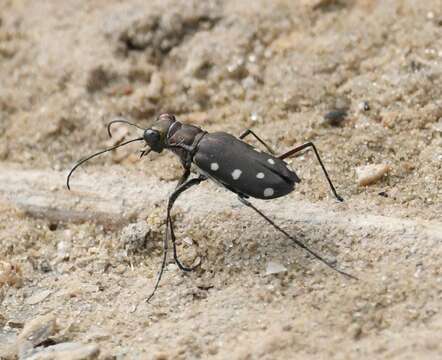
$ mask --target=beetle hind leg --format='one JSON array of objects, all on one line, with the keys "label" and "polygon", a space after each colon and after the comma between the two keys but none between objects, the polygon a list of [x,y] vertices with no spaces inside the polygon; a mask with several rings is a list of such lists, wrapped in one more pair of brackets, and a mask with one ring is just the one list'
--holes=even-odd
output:
[{"label": "beetle hind leg", "polygon": [[344,276],[349,278],[358,280],[358,278],[337,268],[334,265],[301,242],[293,237],[262,212],[262,211],[255,207],[252,203],[240,196],[238,197],[241,203],[252,209],[277,230],[281,233],[285,235],[288,239],[292,240],[295,244],[303,249],[330,268]]},{"label": "beetle hind leg", "polygon": [[272,155],[275,154],[275,153],[271,147],[250,129],[246,129],[238,138],[242,140],[246,138],[249,135],[251,135],[267,149]]},{"label": "beetle hind leg", "polygon": [[308,142],[306,143],[288,151],[283,154],[278,156],[278,158],[282,160],[295,154],[305,149],[310,147],[313,148],[314,152],[319,163],[327,180],[332,192],[336,198],[338,200],[342,202],[345,200],[337,193],[335,188],[322,161],[318,152],[315,146],[312,142]]}]

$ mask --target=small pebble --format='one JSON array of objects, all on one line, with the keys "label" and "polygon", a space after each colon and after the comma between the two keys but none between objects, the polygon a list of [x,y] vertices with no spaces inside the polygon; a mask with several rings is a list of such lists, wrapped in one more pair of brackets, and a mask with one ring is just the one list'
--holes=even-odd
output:
[{"label": "small pebble", "polygon": [[373,164],[369,165],[366,165],[356,168],[356,172],[357,180],[358,185],[363,186],[369,185],[376,182],[389,172],[390,168],[389,164]]},{"label": "small pebble", "polygon": [[26,357],[26,360],[90,360],[98,358],[100,350],[97,344],[92,343],[88,344],[84,344],[72,342],[66,342],[47,347],[38,348],[28,357]]},{"label": "small pebble", "polygon": [[57,254],[59,259],[62,260],[68,260],[70,256],[71,247],[72,247],[70,242],[66,241],[60,241],[57,245]]},{"label": "small pebble", "polygon": [[16,342],[17,348],[20,353],[28,352],[29,349],[36,347],[45,342],[52,336],[56,334],[57,330],[56,321],[55,315],[49,314],[47,315],[41,316],[33,319],[26,324],[22,331],[19,335]]},{"label": "small pebble", "polygon": [[129,253],[136,253],[141,251],[146,248],[147,237],[150,232],[150,226],[145,222],[141,221],[141,222],[130,224],[123,228],[121,234],[120,241],[123,248]]},{"label": "small pebble", "polygon": [[38,292],[25,300],[25,303],[29,305],[34,305],[39,303],[43,301],[52,294],[52,291],[50,290],[43,290],[39,292]]},{"label": "small pebble", "polygon": [[193,240],[189,237],[185,237],[184,239],[183,237],[183,242],[190,246],[193,245]]},{"label": "small pebble", "polygon": [[151,100],[156,101],[160,98],[161,98],[164,84],[162,76],[160,72],[154,72],[152,75],[149,85],[146,92],[147,97]]},{"label": "small pebble", "polygon": [[172,263],[168,265],[167,266],[167,270],[170,271],[174,271],[178,270],[178,266],[176,264]]},{"label": "small pebble", "polygon": [[270,261],[271,262],[268,262],[266,269],[266,276],[280,273],[287,272],[287,270],[285,266],[279,263]]},{"label": "small pebble", "polygon": [[120,264],[115,268],[115,272],[119,274],[123,274],[126,270],[126,266],[122,264]]}]

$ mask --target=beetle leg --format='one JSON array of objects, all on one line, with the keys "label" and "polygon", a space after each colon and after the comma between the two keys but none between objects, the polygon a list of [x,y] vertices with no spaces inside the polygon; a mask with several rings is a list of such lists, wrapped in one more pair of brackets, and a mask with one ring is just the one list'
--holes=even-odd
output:
[{"label": "beetle leg", "polygon": [[175,189],[177,189],[185,182],[186,182],[190,175],[190,167],[185,167],[187,166],[183,165],[184,167],[184,172],[178,182]]},{"label": "beetle leg", "polygon": [[176,239],[173,227],[173,223],[172,218],[170,213],[175,202],[181,193],[193,186],[194,186],[207,179],[203,176],[199,176],[198,178],[193,178],[188,180],[177,188],[172,194],[169,199],[167,211],[167,216],[166,223],[169,228],[172,242],[173,248],[174,259],[178,267],[183,271],[189,272],[195,270],[200,264],[200,262],[192,267],[187,267],[181,263],[181,262],[178,258],[176,246]]},{"label": "beetle leg", "polygon": [[239,137],[239,139],[243,139],[249,135],[251,135],[255,137],[255,139],[259,141],[271,154],[275,154],[271,147],[268,145],[258,136],[250,129],[246,129]]},{"label": "beetle leg", "polygon": [[315,146],[312,142],[308,142],[293,149],[286,152],[278,157],[278,158],[282,160],[299,152],[305,149],[310,147],[313,148],[314,152],[319,163],[329,184],[330,187],[335,197],[340,201],[344,201],[344,199],[339,195],[338,195],[332,182],[323,163]]},{"label": "beetle leg", "polygon": [[157,276],[156,282],[153,290],[146,300],[148,303],[154,295],[160,283],[166,264],[168,248],[168,231],[169,225],[171,226],[171,231],[173,248],[174,252],[174,258],[178,266],[183,270],[188,269],[185,267],[178,261],[176,252],[175,237],[172,226],[172,223],[170,219],[170,213],[173,205],[181,193],[193,186],[198,184],[202,181],[207,179],[204,177],[199,177],[197,178],[187,179],[186,181],[177,187],[169,197],[167,212],[166,225],[166,233],[163,242],[163,256],[161,266]]},{"label": "beetle leg", "polygon": [[238,196],[239,199],[243,204],[252,209],[256,212],[277,230],[283,234],[297,245],[309,253],[317,259],[322,262],[329,267],[339,273],[349,278],[358,280],[358,278],[339,269],[335,267],[335,266],[301,242],[289,234],[258,209],[250,202],[242,197],[243,196]]},{"label": "beetle leg", "polygon": [[171,217],[169,217],[169,228],[170,230],[173,247],[173,249],[174,259],[177,265],[182,271],[189,272],[193,271],[201,265],[201,260],[195,265],[191,267],[187,267],[181,263],[181,262],[178,258],[176,246],[176,239],[175,234],[173,228],[173,223],[171,219]]},{"label": "beetle leg", "polygon": [[154,288],[151,293],[146,299],[147,304],[150,300],[151,300],[155,293],[158,287],[161,280],[164,269],[166,265],[168,246],[167,225],[166,228],[166,234],[163,240],[163,255],[160,269],[158,272],[156,282],[154,286]]}]

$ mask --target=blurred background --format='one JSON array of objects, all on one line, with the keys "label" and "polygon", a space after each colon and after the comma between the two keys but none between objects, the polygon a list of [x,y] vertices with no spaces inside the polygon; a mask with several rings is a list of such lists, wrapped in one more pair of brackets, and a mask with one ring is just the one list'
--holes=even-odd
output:
[{"label": "blurred background", "polygon": [[[442,350],[433,337],[442,330],[440,307],[441,284],[442,132],[442,4],[440,0],[377,1],[373,0],[141,1],[96,0],[49,1],[1,0],[0,5],[0,330],[0,357],[13,358],[19,354],[13,347],[26,322],[51,313],[58,326],[42,344],[72,342],[95,345],[93,356],[131,358],[329,358],[435,358]],[[323,268],[257,220],[223,200],[227,195],[206,184],[186,197],[197,211],[178,207],[176,216],[182,251],[190,262],[198,253],[205,259],[203,268],[189,277],[170,267],[153,306],[142,303],[154,279],[160,253],[166,196],[183,171],[172,154],[153,154],[139,162],[137,145],[130,145],[91,161],[76,174],[72,184],[80,191],[69,196],[62,184],[69,168],[81,157],[135,136],[135,129],[118,125],[111,140],[104,126],[118,115],[147,128],[161,112],[172,112],[181,120],[211,131],[226,131],[237,135],[249,127],[281,152],[307,141],[315,142],[338,190],[348,202],[338,206],[332,199],[314,155],[309,152],[289,162],[303,180],[297,192],[275,205],[262,205],[314,248],[330,253],[365,281],[353,285]],[[271,258],[286,268],[279,275],[265,276]],[[92,209],[89,219],[80,215]],[[29,355],[40,345],[33,343]],[[118,209],[108,209],[121,200]],[[139,234],[150,233],[149,241]]]}]

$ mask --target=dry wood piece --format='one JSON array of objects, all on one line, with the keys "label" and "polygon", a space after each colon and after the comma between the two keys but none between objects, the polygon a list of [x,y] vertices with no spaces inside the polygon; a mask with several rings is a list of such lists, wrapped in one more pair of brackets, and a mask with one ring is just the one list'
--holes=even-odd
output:
[{"label": "dry wood piece", "polygon": [[[153,204],[165,204],[167,196],[174,187],[174,183],[166,183],[134,173],[120,173],[117,167],[92,174],[79,173],[73,182],[74,190],[70,192],[65,189],[66,172],[59,172],[51,170],[27,170],[0,165],[0,201],[21,209],[30,216],[41,217],[49,221],[81,222],[92,221],[108,227],[119,228],[135,220],[138,214],[145,212]],[[293,222],[302,222],[318,224],[325,224],[331,221],[336,227],[348,229],[353,228],[357,230],[376,228],[386,232],[401,231],[405,228],[413,232],[418,228],[420,234],[424,233],[433,238],[441,239],[442,223],[433,221],[413,220],[370,213],[358,214],[351,210],[338,210],[307,202],[298,201],[296,207],[282,207],[278,204],[266,203],[266,210],[275,216]],[[208,185],[202,185],[197,194],[189,194],[186,201],[181,201],[178,205],[185,212],[190,210],[193,218],[204,218],[209,213],[220,212],[238,202],[235,198],[218,194]],[[380,176],[378,172],[378,178],[387,172],[383,170]],[[389,165],[381,165],[385,169]],[[216,206],[213,205],[216,197]]]},{"label": "dry wood piece", "polygon": [[104,192],[100,185],[100,179],[96,177],[89,177],[85,182],[81,175],[76,180],[75,188],[71,191],[67,191],[65,185],[66,173],[47,170],[26,170],[5,166],[0,166],[0,203],[6,203],[18,208],[28,215],[33,217],[46,219],[50,222],[65,222],[80,223],[90,221],[101,224],[107,228],[113,228],[121,226],[130,222],[137,208],[126,205],[125,201],[137,203],[136,197],[128,190],[126,199],[119,196],[122,187],[128,186],[126,181],[119,181],[118,177],[113,178],[114,186],[107,186]]}]

